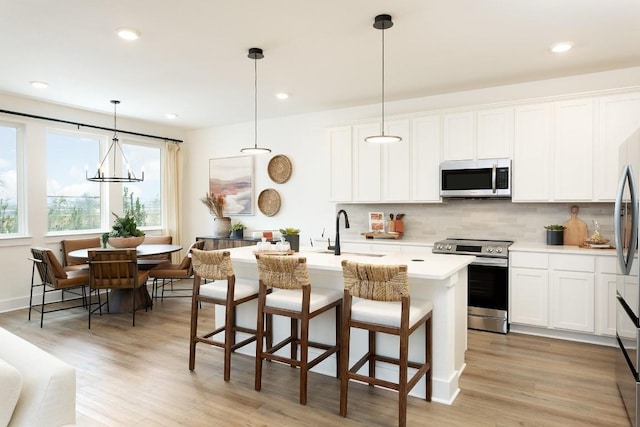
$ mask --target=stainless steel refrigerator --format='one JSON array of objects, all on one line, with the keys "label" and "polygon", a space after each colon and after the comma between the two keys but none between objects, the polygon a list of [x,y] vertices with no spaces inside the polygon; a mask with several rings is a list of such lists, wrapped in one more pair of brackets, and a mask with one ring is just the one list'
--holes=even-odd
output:
[{"label": "stainless steel refrigerator", "polygon": [[638,201],[638,174],[640,170],[640,129],[621,145],[619,155],[621,175],[614,209],[614,231],[618,262],[618,270],[616,288],[616,336],[620,350],[616,360],[616,381],[630,419],[634,427],[640,427],[640,354],[638,350],[640,342],[640,300],[637,257],[639,208]]}]

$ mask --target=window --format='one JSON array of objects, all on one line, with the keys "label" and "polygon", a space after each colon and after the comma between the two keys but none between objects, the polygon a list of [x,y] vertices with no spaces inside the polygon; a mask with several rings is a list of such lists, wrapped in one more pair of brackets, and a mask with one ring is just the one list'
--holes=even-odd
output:
[{"label": "window", "polygon": [[102,214],[101,192],[100,184],[85,180],[85,169],[92,165],[97,165],[100,161],[100,140],[105,138],[99,136],[77,132],[68,132],[56,130],[48,130],[46,138],[47,156],[47,193],[48,231],[100,230]]},{"label": "window", "polygon": [[[125,156],[136,176],[140,177],[142,169],[144,172],[144,182],[123,183],[123,212],[131,210],[139,226],[144,227],[162,227],[162,211],[161,159],[161,150],[159,146],[142,145],[131,143],[125,143],[121,145]],[[123,160],[122,173],[127,174],[127,164]]]},{"label": "window", "polygon": [[21,184],[19,167],[22,163],[21,152],[21,129],[16,126],[0,123],[0,236],[6,237],[10,235],[18,234],[23,228],[21,219],[21,196],[23,193],[20,189]]}]

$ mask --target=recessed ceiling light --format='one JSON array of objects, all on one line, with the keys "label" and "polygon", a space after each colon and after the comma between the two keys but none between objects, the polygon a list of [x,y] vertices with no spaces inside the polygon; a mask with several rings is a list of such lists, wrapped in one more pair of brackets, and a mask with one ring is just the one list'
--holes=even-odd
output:
[{"label": "recessed ceiling light", "polygon": [[131,41],[136,40],[140,37],[140,32],[134,29],[128,28],[121,28],[117,30],[117,35],[121,38],[125,40]]},{"label": "recessed ceiling light", "polygon": [[289,94],[282,92],[281,93],[277,93],[276,96],[279,99],[283,100],[288,98],[289,96]]},{"label": "recessed ceiling light", "polygon": [[165,117],[168,119],[172,120],[177,118],[178,116],[178,114],[174,113],[167,113],[166,112]]},{"label": "recessed ceiling light", "polygon": [[560,42],[562,43],[557,43],[551,46],[550,48],[551,52],[556,53],[563,53],[568,51],[572,49],[574,43],[570,42]]},{"label": "recessed ceiling light", "polygon": [[48,87],[48,83],[40,81],[30,81],[31,86],[38,89],[44,89]]}]

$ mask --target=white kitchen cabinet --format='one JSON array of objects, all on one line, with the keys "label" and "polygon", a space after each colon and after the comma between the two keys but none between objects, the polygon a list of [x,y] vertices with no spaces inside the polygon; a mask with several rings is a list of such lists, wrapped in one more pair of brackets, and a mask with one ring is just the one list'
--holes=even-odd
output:
[{"label": "white kitchen cabinet", "polygon": [[391,202],[406,201],[411,200],[412,187],[411,183],[412,167],[412,145],[409,119],[390,121],[386,123],[385,134],[400,136],[403,140],[398,143],[384,144],[382,153],[383,161],[382,181],[383,187],[382,196],[382,200]]},{"label": "white kitchen cabinet", "polygon": [[477,127],[476,132],[476,159],[482,159],[507,158],[512,158],[514,136],[513,131],[513,108],[499,108],[497,109],[487,109],[477,111],[476,116]]},{"label": "white kitchen cabinet", "polygon": [[542,269],[512,267],[510,270],[510,300],[509,315],[511,323],[544,327],[548,326],[548,298],[549,279],[547,269]]},{"label": "white kitchen cabinet", "polygon": [[377,122],[376,124],[369,124],[353,126],[354,159],[353,163],[354,191],[354,196],[353,200],[357,202],[380,202],[382,198],[381,188],[382,184],[381,174],[382,170],[381,164],[382,154],[381,144],[375,144],[364,142],[365,137],[380,134],[380,126]]},{"label": "white kitchen cabinet", "polygon": [[512,185],[513,183],[512,200],[519,202],[548,202],[551,198],[552,149],[553,133],[553,103],[544,103],[517,107],[515,108],[514,127],[514,151]]},{"label": "white kitchen cabinet", "polygon": [[454,160],[473,160],[475,157],[475,126],[474,113],[471,111],[458,113],[446,114],[443,117],[443,160],[447,161]]},{"label": "white kitchen cabinet", "polygon": [[511,158],[513,143],[513,108],[497,108],[495,109],[480,109],[473,111],[447,114],[443,115],[443,161],[503,158]]},{"label": "white kitchen cabinet", "polygon": [[342,127],[328,129],[329,146],[330,150],[330,191],[329,200],[336,202],[350,202],[352,199],[352,134],[351,126],[344,126]]},{"label": "white kitchen cabinet", "polygon": [[600,335],[615,336],[616,332],[616,281],[617,277],[615,274],[601,273],[596,275],[596,312],[595,314],[596,322],[595,326],[596,330],[596,334]]},{"label": "white kitchen cabinet", "polygon": [[595,294],[594,274],[587,272],[565,271],[553,271],[551,274],[550,287],[551,292],[550,297],[552,313],[551,327],[574,331],[593,333],[595,328],[594,292]]},{"label": "white kitchen cabinet", "polygon": [[412,120],[412,145],[411,168],[412,172],[411,189],[411,201],[417,201],[433,202],[441,200],[439,193],[440,180],[439,171],[441,148],[441,116],[428,116],[417,118]]},{"label": "white kitchen cabinet", "polygon": [[553,201],[589,201],[593,200],[594,168],[594,102],[592,98],[582,99],[554,103],[553,162]]},{"label": "white kitchen cabinet", "polygon": [[597,153],[598,160],[597,165],[598,169],[596,185],[596,200],[605,201],[614,201],[619,178],[618,151],[620,144],[626,140],[636,129],[640,128],[640,92],[631,92],[633,93],[605,96],[598,98],[599,108],[599,129],[597,141]]}]

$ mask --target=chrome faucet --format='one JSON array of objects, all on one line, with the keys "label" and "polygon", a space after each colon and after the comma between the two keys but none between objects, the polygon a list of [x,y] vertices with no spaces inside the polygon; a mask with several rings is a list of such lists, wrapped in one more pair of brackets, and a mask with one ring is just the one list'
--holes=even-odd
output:
[{"label": "chrome faucet", "polygon": [[345,228],[350,228],[347,212],[343,209],[342,209],[338,211],[336,219],[336,230],[335,241],[334,254],[337,255],[341,255],[340,240],[339,228],[340,224],[340,213],[344,214],[345,224]]}]

